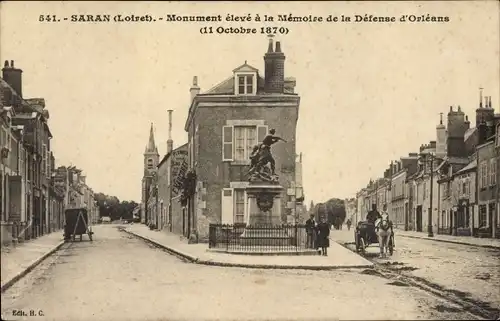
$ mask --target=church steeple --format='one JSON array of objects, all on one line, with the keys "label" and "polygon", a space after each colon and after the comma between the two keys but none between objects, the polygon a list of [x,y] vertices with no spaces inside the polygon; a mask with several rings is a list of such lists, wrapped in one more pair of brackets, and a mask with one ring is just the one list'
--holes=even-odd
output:
[{"label": "church steeple", "polygon": [[153,122],[151,125],[148,143],[146,146],[144,154],[144,177],[150,177],[156,173],[159,162],[159,155],[157,147],[155,143],[154,137],[154,133]]},{"label": "church steeple", "polygon": [[145,149],[145,154],[158,154],[158,151],[155,143],[154,136],[154,132],[153,123],[151,123],[149,138],[148,143]]}]

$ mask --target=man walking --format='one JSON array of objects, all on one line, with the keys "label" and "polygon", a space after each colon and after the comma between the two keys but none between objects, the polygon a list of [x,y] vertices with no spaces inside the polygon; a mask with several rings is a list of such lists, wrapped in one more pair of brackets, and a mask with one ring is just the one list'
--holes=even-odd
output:
[{"label": "man walking", "polygon": [[307,237],[307,242],[306,247],[311,249],[315,248],[315,244],[316,227],[316,223],[314,218],[314,214],[311,214],[309,219],[307,220],[305,225]]}]

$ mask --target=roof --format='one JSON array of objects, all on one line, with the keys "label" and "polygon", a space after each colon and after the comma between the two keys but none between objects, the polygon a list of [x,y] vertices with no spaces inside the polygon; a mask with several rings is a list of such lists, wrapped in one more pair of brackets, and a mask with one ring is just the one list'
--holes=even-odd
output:
[{"label": "roof", "polygon": [[[217,94],[218,95],[222,94],[233,95],[234,93],[234,76],[231,76],[213,87],[200,95],[213,95]],[[294,94],[294,86],[295,78],[291,77],[286,77],[284,85],[284,94]],[[265,79],[257,74],[257,94],[265,94],[264,89]]]},{"label": "roof", "polygon": [[464,135],[464,141],[467,141],[468,138],[477,131],[477,128],[475,127],[473,128],[471,128],[466,131]]},{"label": "roof", "polygon": [[158,152],[157,148],[155,144],[154,135],[153,123],[151,123],[149,138],[148,143],[145,150],[145,153],[154,153],[158,154]]},{"label": "roof", "polygon": [[473,170],[477,168],[477,159],[471,161],[468,165],[461,169],[456,172],[455,175],[459,175]]}]

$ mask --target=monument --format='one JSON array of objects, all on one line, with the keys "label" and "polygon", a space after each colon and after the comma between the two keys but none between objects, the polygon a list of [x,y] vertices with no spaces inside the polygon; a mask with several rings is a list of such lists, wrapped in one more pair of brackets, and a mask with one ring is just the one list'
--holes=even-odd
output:
[{"label": "monument", "polygon": [[272,246],[277,246],[292,245],[293,239],[285,230],[278,227],[282,224],[281,215],[282,194],[285,189],[279,183],[279,178],[275,172],[275,161],[271,152],[271,145],[281,140],[286,142],[285,140],[275,135],[275,130],[271,129],[268,135],[263,139],[262,143],[254,147],[251,157],[251,167],[248,173],[248,179],[250,183],[246,189],[246,193],[248,198],[247,225],[243,233],[240,237],[240,241],[243,246],[261,245]]}]

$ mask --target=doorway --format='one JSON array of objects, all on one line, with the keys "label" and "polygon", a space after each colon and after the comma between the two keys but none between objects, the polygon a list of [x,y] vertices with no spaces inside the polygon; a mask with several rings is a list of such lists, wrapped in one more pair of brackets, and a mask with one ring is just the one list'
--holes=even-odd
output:
[{"label": "doorway", "polygon": [[418,232],[422,232],[422,207],[423,206],[419,205],[416,210],[416,231]]}]

